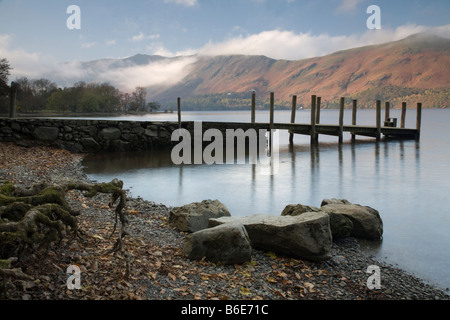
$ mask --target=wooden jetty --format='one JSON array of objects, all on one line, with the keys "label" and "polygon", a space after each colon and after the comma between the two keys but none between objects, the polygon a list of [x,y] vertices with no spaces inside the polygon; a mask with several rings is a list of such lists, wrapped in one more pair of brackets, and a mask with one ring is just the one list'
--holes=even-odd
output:
[{"label": "wooden jetty", "polygon": [[[251,117],[250,122],[202,122],[203,128],[240,129],[246,130],[251,128],[255,129],[280,130],[288,130],[290,134],[289,139],[292,144],[294,134],[308,135],[311,136],[311,144],[317,144],[319,135],[326,135],[337,136],[340,144],[343,143],[343,135],[346,131],[351,134],[351,141],[355,142],[357,136],[374,137],[378,142],[383,136],[394,139],[420,139],[422,104],[417,102],[417,113],[416,128],[405,128],[406,110],[406,102],[402,103],[400,126],[397,128],[397,118],[390,118],[390,102],[385,102],[385,118],[383,123],[381,120],[381,100],[376,100],[376,117],[374,125],[357,125],[357,100],[352,100],[352,124],[344,124],[345,97],[340,98],[339,119],[337,124],[320,124],[320,116],[321,98],[314,95],[311,96],[311,119],[310,123],[295,123],[297,96],[292,96],[292,103],[290,123],[274,123],[274,93],[270,92],[270,118],[268,123],[255,122],[255,113],[256,105],[255,93],[252,94],[251,105]],[[181,105],[180,98],[178,98],[178,122],[181,127]]]}]

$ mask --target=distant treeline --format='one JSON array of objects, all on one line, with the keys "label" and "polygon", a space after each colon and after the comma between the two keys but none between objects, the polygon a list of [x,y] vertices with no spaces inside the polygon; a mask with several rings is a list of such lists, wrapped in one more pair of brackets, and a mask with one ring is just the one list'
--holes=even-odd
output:
[{"label": "distant treeline", "polygon": [[[193,97],[181,98],[182,110],[189,111],[203,111],[226,110],[249,110],[251,107],[251,100],[252,92],[231,92],[229,93],[219,93],[200,95]],[[270,105],[269,99],[262,99],[260,96],[256,95],[256,109],[269,109]],[[285,109],[289,108],[289,105],[281,101],[275,101],[274,105],[275,109]],[[162,102],[161,105],[165,108],[167,107],[174,108],[173,102]]]},{"label": "distant treeline", "polygon": [[432,89],[412,88],[408,88],[390,85],[380,88],[370,88],[366,90],[350,96],[349,98],[358,100],[358,105],[367,108],[374,108],[377,99],[383,102],[389,101],[395,107],[401,107],[402,102],[406,102],[408,107],[416,107],[418,102],[422,103],[424,108],[450,108],[450,87]]},{"label": "distant treeline", "polygon": [[[155,102],[146,102],[147,90],[142,87],[136,87],[132,93],[124,93],[110,84],[106,83],[86,83],[81,81],[76,83],[71,87],[60,88],[54,83],[47,79],[30,79],[23,77],[13,81],[18,85],[17,96],[17,112],[24,113],[44,113],[48,112],[57,113],[107,113],[130,112],[151,112],[159,109],[160,105]],[[0,112],[6,113],[9,107],[9,99],[3,97],[0,102]]]},{"label": "distant treeline", "polygon": [[[422,103],[424,108],[448,108],[450,101],[450,88],[427,89],[415,88],[407,88],[390,85],[380,88],[370,88],[364,91],[350,95],[343,95],[346,99],[346,107],[350,107],[353,99],[358,100],[358,108],[365,109],[370,109],[375,108],[377,99],[383,102],[390,102],[393,107],[400,107],[402,102],[406,102],[408,107],[414,108],[418,102]],[[251,107],[251,92],[231,92],[229,93],[222,93],[208,94],[185,98],[182,98],[182,110],[191,111],[224,110],[249,110]],[[270,105],[268,94],[256,94],[256,109],[269,109]],[[298,95],[298,99],[297,108],[310,108],[310,96],[315,93],[306,92]],[[321,109],[338,109],[340,104],[340,96],[329,100],[322,98]],[[274,105],[275,109],[291,109],[291,101],[283,101],[275,100]],[[175,108],[173,101],[168,103],[162,102],[161,105],[165,108]],[[303,104],[300,100],[302,94],[306,97],[301,100],[309,102]]]}]

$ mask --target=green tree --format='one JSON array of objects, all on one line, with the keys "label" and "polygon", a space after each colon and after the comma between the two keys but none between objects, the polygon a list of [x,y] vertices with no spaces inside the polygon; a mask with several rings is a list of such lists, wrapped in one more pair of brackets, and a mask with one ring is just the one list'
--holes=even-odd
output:
[{"label": "green tree", "polygon": [[156,102],[150,102],[148,103],[147,104],[146,111],[152,112],[156,111],[160,109],[160,104],[159,104]]}]

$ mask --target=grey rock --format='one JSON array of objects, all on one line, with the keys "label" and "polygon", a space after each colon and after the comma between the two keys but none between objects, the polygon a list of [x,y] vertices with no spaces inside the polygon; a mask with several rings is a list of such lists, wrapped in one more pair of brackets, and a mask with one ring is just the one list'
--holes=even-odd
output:
[{"label": "grey rock", "polygon": [[180,231],[187,232],[195,232],[203,229],[208,228],[208,222],[210,218],[217,218],[225,216],[232,216],[224,204],[217,200],[204,200],[201,202],[196,202],[179,207],[177,207],[170,211],[169,218],[169,224]]},{"label": "grey rock", "polygon": [[220,262],[224,264],[240,264],[251,260],[252,249],[247,232],[242,224],[224,224],[213,228],[205,229],[190,234],[186,237],[183,247],[184,254],[191,260],[200,260],[203,258],[208,261],[215,262]]},{"label": "grey rock", "polygon": [[300,204],[290,204],[286,206],[282,212],[281,215],[284,216],[288,215],[293,216],[299,215],[306,212],[317,212],[321,210],[318,208]]},{"label": "grey rock", "polygon": [[121,135],[121,131],[117,128],[105,128],[101,130],[99,134],[99,137],[105,140],[116,140],[120,139]]},{"label": "grey rock", "polygon": [[351,204],[348,200],[344,199],[331,198],[329,199],[323,199],[321,205],[321,207],[326,205],[329,204]]},{"label": "grey rock", "polygon": [[158,137],[158,132],[157,130],[147,129],[145,131],[145,135],[149,137]]},{"label": "grey rock", "polygon": [[59,134],[59,128],[55,127],[37,127],[34,131],[33,136],[34,134],[35,139],[41,141],[53,141],[57,139]]},{"label": "grey rock", "polygon": [[210,227],[228,223],[240,223],[244,225],[250,238],[251,243],[254,248],[258,248],[292,256],[309,259],[315,261],[325,260],[330,258],[330,251],[332,244],[332,237],[328,214],[321,212],[307,212],[297,216],[254,215],[243,217],[224,217],[216,219],[210,219]]},{"label": "grey rock", "polygon": [[[334,215],[341,216],[349,219],[353,225],[351,231],[351,235],[358,238],[373,240],[381,240],[383,232],[383,223],[378,211],[370,207],[353,204],[334,203],[321,206],[321,211],[328,213],[330,217]],[[335,217],[329,219],[332,220],[337,218]]]},{"label": "grey rock", "polygon": [[123,152],[129,150],[130,144],[131,143],[120,140],[114,140],[109,142],[109,151],[116,152]]},{"label": "grey rock", "polygon": [[99,149],[99,144],[92,138],[82,138],[80,141],[81,145],[83,146],[83,150],[87,152],[95,151]]}]

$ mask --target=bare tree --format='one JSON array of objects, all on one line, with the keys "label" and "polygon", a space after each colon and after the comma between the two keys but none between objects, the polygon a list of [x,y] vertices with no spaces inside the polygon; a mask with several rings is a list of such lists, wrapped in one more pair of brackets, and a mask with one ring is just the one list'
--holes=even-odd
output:
[{"label": "bare tree", "polygon": [[7,59],[6,58],[2,58],[1,60],[0,58],[0,96],[7,95],[9,90],[8,79],[10,72],[11,68],[9,63]]}]

